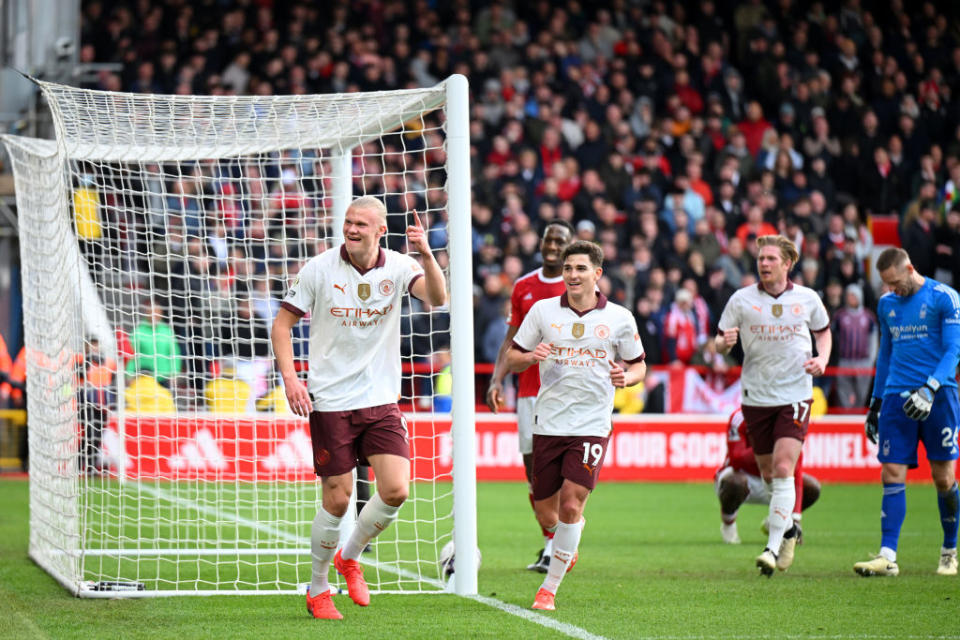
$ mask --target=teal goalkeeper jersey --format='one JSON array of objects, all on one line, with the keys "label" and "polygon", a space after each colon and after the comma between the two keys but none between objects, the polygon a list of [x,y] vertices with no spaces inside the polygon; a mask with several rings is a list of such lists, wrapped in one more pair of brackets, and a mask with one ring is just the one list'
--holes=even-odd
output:
[{"label": "teal goalkeeper jersey", "polygon": [[955,289],[926,277],[924,285],[914,295],[902,297],[890,292],[879,299],[877,313],[880,330],[880,342],[873,393],[874,397],[916,389],[932,378],[943,387],[958,387],[955,377],[960,351],[960,297]]}]

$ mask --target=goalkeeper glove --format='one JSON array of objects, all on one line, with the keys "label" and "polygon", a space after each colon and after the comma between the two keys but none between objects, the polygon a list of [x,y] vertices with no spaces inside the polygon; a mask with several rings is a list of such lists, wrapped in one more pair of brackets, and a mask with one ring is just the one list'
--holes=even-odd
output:
[{"label": "goalkeeper glove", "polygon": [[865,424],[865,435],[868,440],[874,444],[878,443],[878,428],[879,416],[882,402],[881,398],[874,397],[871,400]]},{"label": "goalkeeper glove", "polygon": [[923,386],[908,393],[900,394],[907,398],[903,405],[903,409],[907,417],[913,420],[922,421],[928,417],[931,411],[935,394],[939,388],[939,384],[934,378],[928,378],[927,382]]}]

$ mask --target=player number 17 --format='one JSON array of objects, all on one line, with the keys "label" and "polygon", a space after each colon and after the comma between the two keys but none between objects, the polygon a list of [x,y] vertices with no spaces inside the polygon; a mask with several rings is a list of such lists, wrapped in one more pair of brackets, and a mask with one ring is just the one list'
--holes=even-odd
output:
[{"label": "player number 17", "polygon": [[591,443],[586,441],[582,443],[584,450],[583,464],[589,464],[589,458],[593,456],[593,462],[591,466],[597,466],[602,458],[603,454],[603,446],[598,443]]},{"label": "player number 17", "polygon": [[802,423],[806,420],[811,404],[809,401],[802,401],[792,403],[793,411],[793,419],[795,422]]}]

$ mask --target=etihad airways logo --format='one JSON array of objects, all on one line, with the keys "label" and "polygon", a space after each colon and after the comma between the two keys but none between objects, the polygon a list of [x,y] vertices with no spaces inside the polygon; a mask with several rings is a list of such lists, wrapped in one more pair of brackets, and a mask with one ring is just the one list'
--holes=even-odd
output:
[{"label": "etihad airways logo", "polygon": [[363,318],[365,319],[383,317],[390,313],[394,307],[392,303],[380,309],[374,308],[344,307],[332,307],[329,309],[331,316],[339,318]]},{"label": "etihad airways logo", "polygon": [[578,348],[580,347],[564,347],[550,344],[550,354],[562,358],[590,357],[598,359],[607,359],[607,353],[603,348],[591,349],[588,347]]},{"label": "etihad airways logo", "polygon": [[802,323],[795,324],[773,325],[758,324],[749,326],[750,333],[757,335],[773,335],[794,334],[806,331],[806,325]]}]

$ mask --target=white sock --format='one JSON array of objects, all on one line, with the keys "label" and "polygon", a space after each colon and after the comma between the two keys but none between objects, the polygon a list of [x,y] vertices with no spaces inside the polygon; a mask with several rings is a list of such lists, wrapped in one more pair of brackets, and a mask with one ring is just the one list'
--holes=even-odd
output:
[{"label": "white sock", "polygon": [[553,551],[547,573],[541,588],[543,588],[555,594],[567,570],[577,551],[585,520],[581,521],[575,524],[559,523],[553,541]]},{"label": "white sock", "polygon": [[792,512],[795,502],[795,491],[794,478],[773,478],[771,483],[772,489],[769,510],[769,534],[767,547],[776,554],[779,550],[784,533],[793,526]]},{"label": "white sock", "polygon": [[544,555],[549,557],[552,553],[553,547],[553,537],[544,537],[544,550],[542,555]]},{"label": "white sock", "polygon": [[896,562],[897,552],[889,547],[881,547],[879,555],[889,561],[894,563]]},{"label": "white sock", "polygon": [[393,507],[388,505],[380,498],[379,493],[375,493],[363,508],[357,520],[353,533],[343,547],[341,553],[341,557],[346,560],[356,560],[369,542],[396,520],[400,507]]},{"label": "white sock", "polygon": [[329,590],[328,573],[330,564],[338,546],[341,517],[337,517],[330,514],[321,507],[314,518],[311,530],[311,540],[312,574],[310,592],[312,596]]}]

